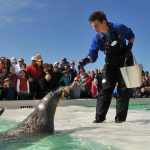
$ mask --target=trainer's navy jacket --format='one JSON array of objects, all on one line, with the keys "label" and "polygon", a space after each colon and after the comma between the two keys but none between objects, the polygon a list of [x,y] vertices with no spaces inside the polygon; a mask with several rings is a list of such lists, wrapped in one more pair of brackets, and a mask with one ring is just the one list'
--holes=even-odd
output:
[{"label": "trainer's navy jacket", "polygon": [[[115,40],[115,37],[113,33],[116,32],[117,32],[117,33],[119,37],[122,41],[122,42],[126,44],[126,40],[129,40],[135,37],[133,31],[129,28],[126,26],[122,24],[118,24],[109,22],[109,31],[110,33],[109,38]],[[102,42],[100,42],[100,38],[101,40],[104,36],[104,33],[99,33],[93,38],[90,49],[89,48],[89,52],[87,56],[90,56],[92,59],[92,63],[96,61],[98,57],[98,51],[101,50],[99,51],[104,51],[102,44]]]}]

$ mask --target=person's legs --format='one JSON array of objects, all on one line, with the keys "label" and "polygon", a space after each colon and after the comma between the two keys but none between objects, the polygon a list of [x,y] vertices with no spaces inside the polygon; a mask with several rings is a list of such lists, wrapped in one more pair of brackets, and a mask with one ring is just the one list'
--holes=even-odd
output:
[{"label": "person's legs", "polygon": [[105,66],[102,72],[102,88],[99,93],[97,100],[96,110],[96,114],[94,122],[95,123],[103,122],[106,118],[106,115],[108,111],[110,104],[112,96],[113,90],[115,86],[115,69],[113,69],[113,68],[109,66]]},{"label": "person's legs", "polygon": [[115,122],[118,123],[126,121],[127,114],[128,110],[129,100],[132,94],[133,90],[128,88],[126,88],[125,84],[120,72],[119,71],[120,76],[119,74],[118,78],[119,76],[118,85],[117,91],[118,89],[118,95],[116,99],[116,113]]},{"label": "person's legs", "polygon": [[[116,99],[116,114],[115,121],[116,123],[120,123],[126,121],[128,110],[129,100],[132,95],[133,91],[133,89],[127,88],[126,87],[124,80],[121,74],[120,68],[122,66],[124,66],[124,65],[120,63],[121,66],[120,67],[119,67],[118,68],[117,74],[118,90],[118,97]],[[132,52],[131,51],[131,55],[127,58],[126,62],[126,66],[132,66],[134,64]]]}]

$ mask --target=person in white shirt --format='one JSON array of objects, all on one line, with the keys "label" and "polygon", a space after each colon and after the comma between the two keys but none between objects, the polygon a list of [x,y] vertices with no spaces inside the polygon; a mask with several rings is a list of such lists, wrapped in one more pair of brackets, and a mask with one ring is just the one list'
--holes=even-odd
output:
[{"label": "person in white shirt", "polygon": [[19,60],[18,58],[18,63],[14,66],[15,68],[15,72],[17,76],[20,76],[20,71],[25,69],[24,64],[24,60],[25,59],[21,58]]}]

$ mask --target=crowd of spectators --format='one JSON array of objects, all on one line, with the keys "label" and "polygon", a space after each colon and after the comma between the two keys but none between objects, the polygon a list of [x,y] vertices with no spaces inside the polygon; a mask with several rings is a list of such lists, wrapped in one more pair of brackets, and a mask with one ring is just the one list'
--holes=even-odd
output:
[{"label": "crowd of spectators", "polygon": [[134,92],[133,97],[138,98],[146,98],[150,97],[150,75],[148,71],[143,72],[145,71],[143,71],[142,76],[142,82],[141,87],[134,89]]},{"label": "crowd of spectators", "polygon": [[[7,58],[3,57],[0,58],[0,100],[25,100],[40,99],[44,97],[48,93],[55,90],[60,86],[69,86],[70,94],[66,96],[66,99],[92,98],[97,98],[98,93],[101,89],[101,70],[97,69],[89,71],[87,71],[83,68],[78,68],[75,61],[68,61],[67,58],[64,58],[58,62],[55,62],[51,64],[44,62],[40,54],[36,54],[35,56],[31,57],[31,62],[28,66],[23,58],[16,59],[16,57]],[[133,97],[150,97],[150,76],[147,71],[143,72],[142,81],[142,86],[138,88],[134,89]],[[112,96],[117,96],[117,84]]]}]

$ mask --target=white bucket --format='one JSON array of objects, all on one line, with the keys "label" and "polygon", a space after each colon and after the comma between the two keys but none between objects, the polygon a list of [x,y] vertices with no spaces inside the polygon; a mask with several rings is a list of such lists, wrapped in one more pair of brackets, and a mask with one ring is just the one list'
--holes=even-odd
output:
[{"label": "white bucket", "polygon": [[134,88],[139,87],[141,86],[142,72],[142,65],[140,64],[136,64],[133,66],[124,67],[120,68],[121,72],[122,75],[125,82],[127,88]]}]

